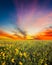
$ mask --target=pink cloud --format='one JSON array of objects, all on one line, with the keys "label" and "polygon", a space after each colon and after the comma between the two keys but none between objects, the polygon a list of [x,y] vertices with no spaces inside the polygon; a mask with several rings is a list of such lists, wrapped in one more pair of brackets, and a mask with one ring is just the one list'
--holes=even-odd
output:
[{"label": "pink cloud", "polygon": [[42,11],[36,12],[36,9],[33,8],[33,9],[29,11],[29,12],[24,14],[22,13],[20,14],[18,19],[18,23],[20,27],[21,28],[27,31],[27,32],[31,32],[34,33],[39,31],[52,24],[52,12],[46,13],[40,12]]}]

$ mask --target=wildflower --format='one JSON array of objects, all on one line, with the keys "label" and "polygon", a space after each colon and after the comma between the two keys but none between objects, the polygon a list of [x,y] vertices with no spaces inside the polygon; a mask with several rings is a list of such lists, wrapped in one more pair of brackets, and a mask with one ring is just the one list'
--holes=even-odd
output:
[{"label": "wildflower", "polygon": [[23,64],[20,60],[19,65],[23,65]]},{"label": "wildflower", "polygon": [[15,62],[13,57],[11,60],[12,64],[13,63]]}]

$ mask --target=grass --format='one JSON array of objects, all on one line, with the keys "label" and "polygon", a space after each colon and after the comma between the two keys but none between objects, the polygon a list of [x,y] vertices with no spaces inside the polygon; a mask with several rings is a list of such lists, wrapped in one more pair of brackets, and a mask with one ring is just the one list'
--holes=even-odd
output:
[{"label": "grass", "polygon": [[0,40],[0,65],[51,65],[52,63],[52,41],[47,41],[49,40],[45,41],[33,40],[27,40],[21,41],[17,40],[19,41],[7,40]]}]

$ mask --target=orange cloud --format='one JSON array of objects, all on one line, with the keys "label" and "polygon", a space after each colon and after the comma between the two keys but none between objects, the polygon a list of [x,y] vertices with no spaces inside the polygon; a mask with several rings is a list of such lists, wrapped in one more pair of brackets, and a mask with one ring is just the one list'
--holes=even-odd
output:
[{"label": "orange cloud", "polygon": [[9,34],[1,30],[0,31],[0,38],[3,37],[5,37],[16,40],[23,40],[24,38],[14,35]]},{"label": "orange cloud", "polygon": [[35,39],[44,40],[52,40],[52,29],[48,29],[44,31],[39,33],[36,37]]}]

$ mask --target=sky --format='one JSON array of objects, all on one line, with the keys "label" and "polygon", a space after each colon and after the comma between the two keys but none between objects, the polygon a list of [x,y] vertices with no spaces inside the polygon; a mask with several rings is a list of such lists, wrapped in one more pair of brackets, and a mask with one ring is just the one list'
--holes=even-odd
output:
[{"label": "sky", "polygon": [[52,26],[52,0],[0,0],[0,29],[1,29],[9,33],[14,33],[11,31],[16,31],[16,28],[20,28],[22,31],[26,31],[27,34],[31,35],[35,34],[39,32],[47,27]]}]

